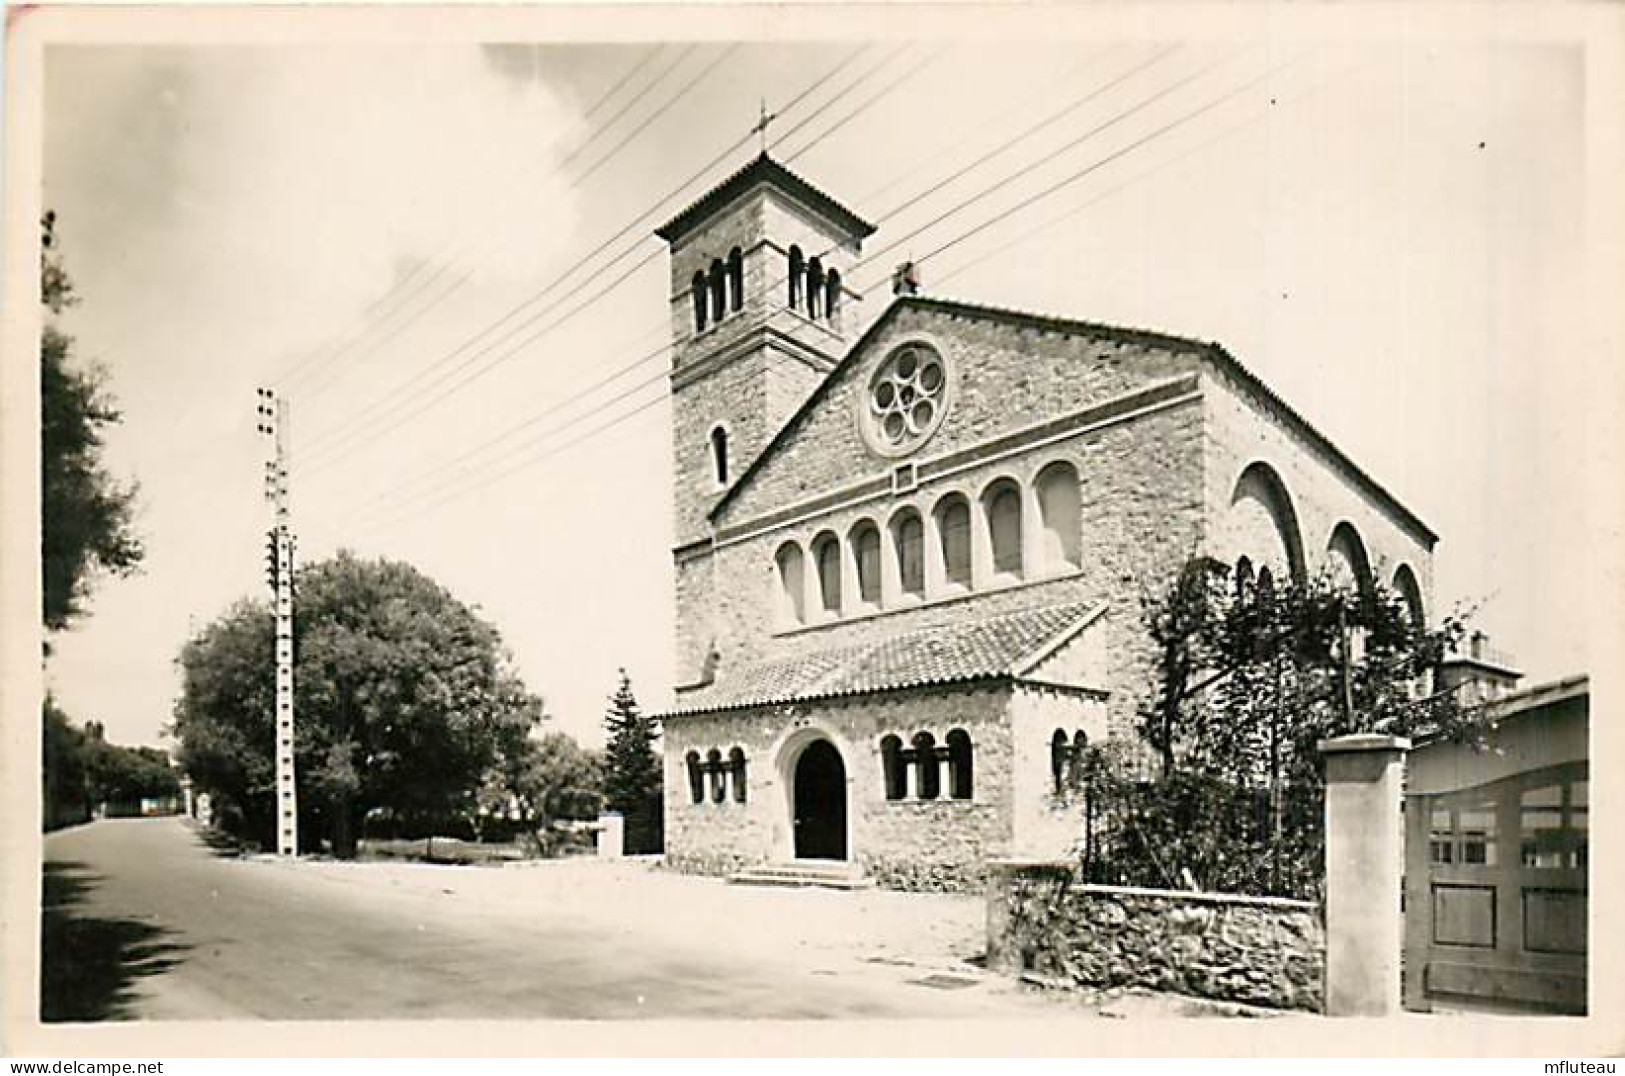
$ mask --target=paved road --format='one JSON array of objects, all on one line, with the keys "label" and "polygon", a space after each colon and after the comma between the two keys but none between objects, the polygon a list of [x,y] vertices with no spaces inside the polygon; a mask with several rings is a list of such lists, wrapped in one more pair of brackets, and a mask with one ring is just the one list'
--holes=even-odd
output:
[{"label": "paved road", "polygon": [[[628,1017],[839,1018],[1054,1015],[1052,1005],[995,980],[921,982],[928,970],[900,961],[860,960],[852,951],[811,953],[788,939],[775,948],[776,901],[795,918],[795,900],[818,899],[774,890],[749,896],[761,926],[748,946],[718,927],[720,901],[739,900],[737,888],[646,873],[593,875],[589,864],[559,875],[576,899],[544,900],[546,871],[304,863],[229,857],[212,851],[195,828],[178,819],[103,821],[46,838],[44,1015],[48,1019],[624,1018]],[[684,909],[659,906],[673,891],[688,894],[696,930],[684,930]],[[613,901],[582,892],[583,881],[614,886]]]}]

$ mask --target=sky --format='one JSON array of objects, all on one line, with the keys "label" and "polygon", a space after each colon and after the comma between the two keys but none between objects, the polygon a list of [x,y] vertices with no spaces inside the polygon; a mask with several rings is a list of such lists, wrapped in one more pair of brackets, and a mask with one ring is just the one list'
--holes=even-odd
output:
[{"label": "sky", "polygon": [[911,255],[930,294],[1218,340],[1437,531],[1434,610],[1464,604],[1534,682],[1591,667],[1584,610],[1599,586],[1588,496],[1604,451],[1582,411],[1602,360],[1586,337],[1585,53],[1571,44],[1462,39],[1236,41],[1089,37],[1068,40],[535,45],[52,46],[46,66],[44,190],[81,303],[63,320],[81,356],[102,363],[125,420],[107,438],[109,469],[139,483],[145,572],[100,583],[84,623],[55,641],[47,679],[66,711],[122,742],[159,744],[179,686],[173,661],[185,638],[241,597],[263,595],[265,441],[255,434],[255,387],[274,384],[289,402],[294,522],[303,562],[345,549],[414,562],[493,622],[560,729],[596,744],[605,700],[623,666],[649,709],[667,701],[673,677],[669,420],[660,347],[669,332],[665,255],[652,229],[752,157],[760,103],[781,113],[767,128],[774,155],[879,227],[856,279],[861,322],[886,308],[890,267]]}]

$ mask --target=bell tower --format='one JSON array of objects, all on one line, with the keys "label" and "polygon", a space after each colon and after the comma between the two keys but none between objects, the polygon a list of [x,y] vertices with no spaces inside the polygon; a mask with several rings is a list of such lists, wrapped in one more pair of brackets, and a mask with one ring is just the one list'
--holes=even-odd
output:
[{"label": "bell tower", "polygon": [[875,228],[763,152],[655,232],[670,248],[675,535],[679,550],[711,535],[708,511],[846,352],[856,320],[850,276],[864,240]]}]

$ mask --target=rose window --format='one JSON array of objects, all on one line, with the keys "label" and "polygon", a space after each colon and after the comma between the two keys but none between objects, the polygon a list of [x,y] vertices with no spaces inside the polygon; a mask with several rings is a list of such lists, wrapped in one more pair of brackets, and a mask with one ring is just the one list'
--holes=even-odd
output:
[{"label": "rose window", "polygon": [[948,374],[943,358],[926,344],[916,343],[903,346],[889,356],[877,369],[870,383],[867,400],[868,428],[875,447],[888,454],[899,454],[917,446],[934,431],[947,409]]}]

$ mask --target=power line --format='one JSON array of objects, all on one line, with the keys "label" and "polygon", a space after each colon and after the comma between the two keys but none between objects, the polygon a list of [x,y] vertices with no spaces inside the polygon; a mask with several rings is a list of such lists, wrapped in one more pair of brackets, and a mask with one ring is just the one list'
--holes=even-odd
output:
[{"label": "power line", "polygon": [[578,175],[572,182],[572,186],[578,185],[595,172],[677,103],[682,98],[742,46],[736,43],[727,47],[679,89],[660,107],[652,112],[637,126],[629,132],[601,158]]},{"label": "power line", "polygon": [[1146,60],[1054,112],[1039,122],[1026,128],[983,154],[918,195],[894,206],[887,215],[894,214],[906,206],[923,200],[942,190],[982,164],[1074,112],[1146,69],[1156,64],[1183,46],[1175,44],[1158,52]]},{"label": "power line", "polygon": [[590,120],[595,113],[628,83],[647,62],[664,50],[666,46],[663,42],[642,58],[634,61],[623,75],[607,90],[583,114],[583,119]]},{"label": "power line", "polygon": [[[1220,131],[1177,155],[1141,171],[1085,201],[1049,218],[935,279],[940,283],[944,283],[961,275],[969,269],[993,258],[1106,200],[1130,186],[1185,160],[1257,123],[1271,115],[1275,102],[1272,98],[1271,106],[1244,120]],[[1342,71],[1305,91],[1283,100],[1283,104],[1296,104],[1322,91],[1340,79],[1372,65],[1376,61],[1363,61],[1349,66]]]},{"label": "power line", "polygon": [[[610,119],[595,129],[592,135],[576,146],[557,166],[562,172],[598,137],[609,130],[699,47],[690,45],[684,48]],[[376,354],[383,345],[396,338],[455,293],[473,277],[476,267],[471,265],[464,268],[453,281],[384,338],[373,343],[366,354]],[[629,135],[586,170],[576,175],[566,189],[574,190],[594,171],[616,155],[630,139]],[[692,82],[678,91],[662,106],[656,109],[651,118],[656,117],[672,106],[692,88]],[[307,398],[332,385],[342,373],[337,366],[332,366],[333,375],[320,385],[310,387],[305,394]],[[449,262],[441,262],[428,282],[413,295],[420,295],[451,267]],[[511,243],[514,237],[508,233],[485,245],[477,256],[483,256],[505,239]],[[712,65],[713,69],[736,46],[731,46]],[[313,440],[319,443],[326,435],[320,434]],[[703,78],[710,68],[698,76]]]},{"label": "power line", "polygon": [[855,265],[853,270],[870,263],[991,194],[1026,176],[1030,171],[1060,157],[1107,130],[1132,117],[1235,58],[1240,52],[1221,58],[1180,79],[1123,110],[1042,156],[1037,161],[1025,165],[970,197],[959,202],[925,223],[867,255]]},{"label": "power line", "polygon": [[1191,121],[1250,90],[1296,62],[1295,59],[1273,67],[1257,77],[1201,107],[1187,113],[1095,162],[1075,172],[999,213],[966,232],[920,257],[917,261],[923,262],[953,247],[1027,207],[1080,180],[1137,148]]},{"label": "power line", "polygon": [[[395,400],[334,440],[330,437],[311,455],[330,458],[326,464],[319,459],[309,473],[314,473],[330,463],[333,451],[357,440],[372,427],[394,415],[401,415],[371,435],[374,440],[468,385],[609,293],[661,253],[657,246],[603,289],[469,375],[408,413],[400,414],[413,394],[412,389],[437,368],[442,367],[548,293],[569,274],[561,275],[544,288],[468,339],[378,402]],[[632,253],[645,240],[641,239],[595,270],[557,300],[526,318],[500,337],[481,346],[469,358],[444,373],[419,391],[432,393],[437,386],[445,385],[494,349],[542,319]],[[586,257],[589,261],[659,210],[660,205],[675,198],[751,137],[748,132],[676,189],[603,242]],[[856,51],[798,94],[783,110],[794,107],[856,57]]]},{"label": "power line", "polygon": [[[669,374],[662,368],[606,400],[579,414],[553,426],[521,446],[517,446],[488,462],[454,474],[444,475],[436,479],[427,487],[405,498],[393,507],[385,518],[394,518],[414,514],[421,509],[413,506],[413,502],[455,490],[460,481],[495,462],[514,455],[522,449],[527,451],[545,443],[563,432],[604,412],[644,390],[665,381]],[[654,402],[667,398],[667,393],[662,389]],[[659,354],[663,355],[670,345],[662,345]]]},{"label": "power line", "polygon": [[[855,204],[867,204],[929,167],[935,160],[976,140],[985,128],[998,129],[998,125],[1006,118],[1029,108],[1037,98],[1047,93],[1073,77],[1076,73],[1073,65],[1069,65],[1060,75],[1046,82],[992,115],[979,120],[971,131],[954,140],[949,144],[938,148],[934,153],[922,156],[919,161],[876,187],[870,189],[855,199]],[[1086,59],[1095,53],[1091,53],[1079,59],[1078,66],[1084,65]]]},{"label": "power line", "polygon": [[[904,45],[894,50],[833,95],[810,113],[787,130],[780,132],[772,138],[772,144],[775,148],[815,120],[820,114],[860,86],[897,58],[907,51],[910,46]],[[867,50],[872,45],[865,45],[862,49]]]},{"label": "power line", "polygon": [[[444,262],[457,244],[453,242],[443,246],[436,256],[418,262],[383,295],[369,303],[362,314],[363,329],[332,348],[314,350],[285,373],[274,379],[274,384],[286,388],[312,363],[321,358],[335,358],[377,326],[368,323],[385,321],[390,314],[380,314],[379,309],[398,299],[395,310],[411,296],[403,297],[403,293],[427,265]],[[635,61],[623,76],[586,111],[584,118],[588,118],[667,46],[660,45],[642,58]],[[600,127],[577,147],[577,153],[605,128]],[[412,295],[420,294],[423,288],[412,288]],[[520,168],[521,175],[528,169]]]},{"label": "power line", "polygon": [[[1118,150],[1062,182],[1054,185],[1024,202],[1023,205],[1030,205],[1044,197],[1048,197],[1067,184],[1130,152],[1164,135],[1169,131],[1200,116],[1252,88],[1296,61],[1295,60],[1278,66],[1249,82],[1182,116],[1178,119],[1138,139],[1129,146]],[[460,490],[452,488],[453,484],[468,473],[467,471],[440,482],[436,489],[415,495],[414,500],[427,496],[434,496],[434,492],[445,491],[448,495],[416,508],[407,507],[403,513],[400,509],[390,519],[406,518],[460,496],[483,488],[518,469],[532,465],[556,454],[568,445],[549,451],[541,456],[530,459],[518,461],[514,466],[505,469],[473,486]],[[658,379],[658,374],[656,378],[647,379],[616,397],[573,419],[564,425],[546,433],[537,443],[557,434],[572,425],[576,424],[609,407]],[[993,222],[983,222],[969,230],[952,243],[956,243],[987,228]],[[630,413],[606,425],[614,425],[632,416]],[[662,396],[637,409],[643,410],[657,402]],[[947,244],[933,252],[933,256],[948,248],[951,244]],[[579,443],[584,437],[573,440],[570,444]],[[968,264],[974,264],[984,259],[979,258]],[[465,460],[471,453],[459,458]],[[1009,214],[1000,214],[1000,219]]]},{"label": "power line", "polygon": [[402,521],[471,493],[477,492],[519,471],[545,461],[559,454],[631,419],[668,400],[668,394],[663,390],[657,395],[609,421],[594,427],[538,456],[519,460],[513,465],[486,477],[474,485],[451,489],[439,498],[365,526],[364,530],[373,530]]},{"label": "power line", "polygon": [[[1106,83],[1092,91],[1073,104],[1075,104],[1092,99],[1099,96],[1099,94],[1121,83],[1126,78],[1136,72],[1141,70],[1151,62],[1161,58],[1161,55],[1166,55],[1166,52],[1156,57],[1144,64],[1139,65],[1126,74],[1112,79]],[[1175,89],[1176,89],[1192,79],[1201,75],[1211,68],[1206,68],[1191,76],[1186,79],[1176,83],[1167,89],[1141,102],[1128,112],[1123,114],[1124,116],[1131,114],[1135,111],[1148,106],[1151,103]],[[492,444],[497,443],[509,436],[513,433],[518,431],[518,429],[533,426],[539,417],[521,424],[521,426],[510,429],[506,434],[486,442],[484,446],[480,449],[476,449],[471,453],[466,453],[458,459],[460,460],[465,459],[470,455],[477,454],[477,452],[483,450],[484,447],[488,447]],[[1041,123],[1029,129],[1021,135],[1014,139],[1008,140],[1000,146],[996,152],[1001,152],[1009,148],[1023,137],[1047,125],[1047,121],[1041,121]],[[818,137],[821,139],[828,137],[835,129],[845,123],[845,122],[852,117],[848,116],[838,123],[828,128]],[[779,285],[788,280],[788,275],[779,280],[768,285],[768,289],[769,293]],[[1075,140],[1062,150],[1057,152],[1064,152],[1064,149],[1074,147],[1084,139],[1080,138],[1080,139]],[[1008,181],[1008,176],[1007,179],[999,183],[988,189],[989,191],[999,186]],[[939,189],[944,185],[940,183],[931,188],[932,192]],[[990,158],[993,154],[984,154],[980,160],[983,161]],[[956,175],[962,175],[968,170],[962,168]],[[1072,106],[1068,106],[1068,108],[1062,110],[1064,113],[1073,110]],[[608,379],[604,380],[603,384],[607,384],[617,374]],[[957,209],[952,211],[948,214],[944,214],[944,217],[939,219],[943,219],[947,216],[957,211]],[[1097,128],[1092,133],[1097,133],[1105,127]],[[810,147],[813,143],[809,143],[809,147],[802,147],[805,149]],[[665,331],[664,326],[658,331]],[[436,473],[443,469],[441,468],[437,468]],[[894,214],[897,210],[895,209],[890,212]],[[585,394],[578,394],[577,398]],[[864,259],[864,261],[868,261],[870,259]],[[544,434],[544,437],[549,435]],[[1212,66],[1218,66],[1216,64]],[[962,203],[961,206],[966,203]],[[881,219],[885,219],[883,216]]]},{"label": "power line", "polygon": [[880,88],[806,144],[786,157],[786,162],[793,162],[859,115],[871,107],[879,100],[916,75],[926,67],[938,61],[947,53],[948,49],[938,49],[926,55],[900,75]]},{"label": "power line", "polygon": [[[449,353],[433,361],[408,380],[364,408],[361,426],[331,427],[313,439],[316,447],[311,454],[318,458],[328,455],[336,448],[353,441],[368,425],[395,413],[412,394],[412,389],[439,368],[546,296],[614,241],[613,237],[604,242],[585,259],[574,262],[540,289],[510,309],[495,321],[466,339]],[[659,108],[642,127],[671,108],[726,59],[736,45],[724,51]],[[534,323],[539,318],[617,264],[636,248],[631,248],[589,274],[557,301],[525,321],[520,328]],[[652,258],[645,258],[616,280],[624,280]],[[625,139],[599,163],[624,147]],[[586,177],[584,173],[570,183],[572,189]],[[470,365],[466,361],[450,372],[454,374]],[[435,381],[429,388],[444,382],[445,377]]]},{"label": "power line", "polygon": [[[752,137],[748,134],[730,145],[653,207],[638,216],[588,254],[584,260],[589,260],[651,216],[661,205],[675,197],[698,180]],[[524,422],[485,442],[479,447],[451,462],[455,463],[532,425],[538,420],[581,398],[597,388],[608,384],[637,366],[663,353],[667,347],[663,346],[601,379],[581,392],[545,410],[529,421]],[[794,99],[779,107],[782,113],[795,108],[821,84],[831,78],[870,46],[863,46],[851,52],[832,69],[803,89]],[[656,328],[663,333],[668,327],[663,323]],[[635,246],[608,264],[614,264]]]},{"label": "power line", "polygon": [[[516,425],[508,428],[452,459],[435,465],[434,469],[407,481],[366,502],[347,518],[365,514],[373,505],[384,503],[427,479],[438,479],[442,472],[466,461],[576,403],[652,360],[664,357],[671,345],[667,342],[620,367],[606,377],[596,380],[562,400],[556,402]],[[668,375],[663,367],[654,378],[639,383],[638,388]]]}]

